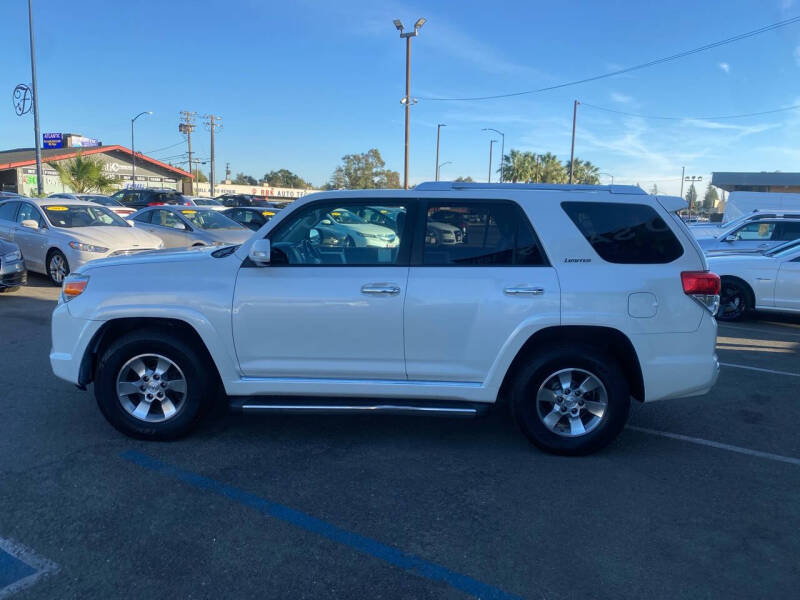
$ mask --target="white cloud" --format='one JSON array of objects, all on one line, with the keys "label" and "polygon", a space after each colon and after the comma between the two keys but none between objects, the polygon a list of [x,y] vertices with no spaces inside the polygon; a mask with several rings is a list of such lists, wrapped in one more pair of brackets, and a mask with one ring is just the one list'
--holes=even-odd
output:
[{"label": "white cloud", "polygon": [[726,74],[730,72],[730,67],[729,63],[725,62],[720,62],[718,65],[720,69],[726,73]]},{"label": "white cloud", "polygon": [[611,92],[610,95],[611,100],[623,104],[631,104],[633,101],[633,97],[621,93],[615,92]]}]

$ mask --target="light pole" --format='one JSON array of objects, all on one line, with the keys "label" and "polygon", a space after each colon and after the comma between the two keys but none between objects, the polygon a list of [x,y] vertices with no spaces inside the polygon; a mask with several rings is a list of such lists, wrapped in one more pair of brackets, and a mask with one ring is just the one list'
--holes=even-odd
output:
[{"label": "light pole", "polygon": [[41,156],[41,140],[38,107],[38,93],[35,58],[35,49],[32,8],[32,0],[28,0],[29,16],[29,29],[32,83],[31,88],[34,118],[35,138],[35,153],[37,177],[37,192],[39,196],[43,196],[43,176]]},{"label": "light pole", "polygon": [[569,174],[569,184],[573,184],[574,164],[574,153],[575,139],[576,127],[577,111],[577,107],[580,103],[576,99],[574,103],[572,131],[571,152]]},{"label": "light pole", "polygon": [[504,133],[496,129],[490,128],[483,128],[482,131],[491,131],[500,134],[502,139],[501,144],[501,155],[500,178],[500,182],[503,182],[503,175],[502,166],[504,158],[504,137],[505,139]]},{"label": "light pole", "polygon": [[[682,191],[683,189],[683,181],[690,182],[690,187],[696,182],[702,181],[702,176],[684,176],[682,183]],[[688,202],[688,216],[691,220],[692,208],[692,202]]]},{"label": "light pole", "polygon": [[439,174],[441,167],[449,164],[453,164],[453,161],[446,161],[439,164],[437,164],[437,176],[436,181],[440,180],[439,179]]},{"label": "light pole", "polygon": [[489,169],[488,182],[491,183],[492,163],[492,158],[493,144],[497,143],[497,140],[492,139],[494,140],[490,140],[489,162]]},{"label": "light pole", "polygon": [[611,185],[614,185],[614,177],[612,174],[604,172],[599,172],[598,175],[605,175],[611,178]]},{"label": "light pole", "polygon": [[439,159],[440,137],[440,133],[441,127],[445,127],[448,125],[439,123],[441,124],[437,124],[437,129],[436,152],[436,164],[435,177],[435,181],[439,182]]},{"label": "light pole", "polygon": [[406,92],[405,97],[400,102],[405,105],[405,139],[404,162],[404,188],[408,190],[409,150],[409,130],[410,108],[412,101],[410,94],[410,66],[411,44],[411,38],[417,36],[419,30],[425,23],[427,19],[421,18],[415,22],[413,32],[404,32],[404,27],[402,23],[398,18],[393,21],[396,28],[400,33],[400,37],[406,39]]},{"label": "light pole", "polygon": [[134,141],[134,124],[136,120],[140,117],[144,115],[153,115],[152,111],[143,111],[131,119],[131,141],[132,163],[132,188],[136,188],[135,177],[135,165],[136,165]]}]

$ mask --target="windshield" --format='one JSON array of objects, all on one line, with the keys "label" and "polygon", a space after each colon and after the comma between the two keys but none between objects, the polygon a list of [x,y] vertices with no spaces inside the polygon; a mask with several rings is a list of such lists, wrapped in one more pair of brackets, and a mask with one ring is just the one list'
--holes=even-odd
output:
[{"label": "windshield", "polygon": [[776,257],[780,258],[792,253],[800,249],[800,239],[796,239],[779,245],[769,251],[764,253],[767,256]]},{"label": "windshield", "polygon": [[194,227],[204,230],[233,229],[243,229],[243,227],[234,221],[216,211],[210,210],[188,210],[180,210],[183,217],[189,221]]},{"label": "windshield", "polygon": [[195,198],[194,201],[196,205],[205,206],[222,206],[221,203],[214,199],[207,199]]},{"label": "windshield", "polygon": [[103,206],[75,205],[47,205],[42,207],[48,220],[53,227],[62,228],[67,228],[101,226],[108,226],[131,227],[126,221]]},{"label": "windshield", "polygon": [[341,224],[363,224],[367,222],[348,210],[344,209],[337,209],[329,213],[330,218],[335,222]]}]

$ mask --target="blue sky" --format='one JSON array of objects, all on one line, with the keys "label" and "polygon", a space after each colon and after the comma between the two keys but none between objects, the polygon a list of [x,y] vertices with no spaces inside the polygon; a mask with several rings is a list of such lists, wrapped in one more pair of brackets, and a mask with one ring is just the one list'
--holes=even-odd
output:
[{"label": "blue sky", "polygon": [[[167,159],[186,151],[176,127],[180,109],[222,115],[224,126],[217,135],[217,179],[224,177],[224,165],[260,177],[271,169],[289,168],[317,185],[327,180],[342,155],[378,147],[390,168],[403,172],[404,47],[391,21],[398,17],[408,26],[421,16],[428,20],[413,44],[412,95],[418,98],[485,95],[535,88],[589,76],[682,51],[800,14],[800,2],[785,0],[644,3],[640,1],[485,2],[451,1],[410,3],[342,0],[338,2],[230,0],[224,3],[203,1],[34,0],[42,131],[73,132],[129,146],[131,117],[144,109],[155,113],[136,122],[137,150],[149,151],[179,144],[152,154]],[[687,117],[744,113],[800,104],[800,28],[800,23],[681,60],[629,74],[546,93],[482,102],[439,102],[421,99],[412,109],[411,182],[433,179],[436,123],[444,123],[440,161],[453,161],[442,168],[442,179],[468,175],[485,181],[488,169],[489,126],[506,132],[506,147],[569,156],[573,100],[633,113]],[[580,106],[575,155],[590,160],[621,183],[657,184],[662,192],[677,193],[682,169],[708,179],[712,170],[800,171],[800,110],[728,121],[663,121],[618,115]],[[0,23],[4,24],[0,87],[9,98],[15,84],[30,81],[26,0],[4,0],[0,5]],[[1,149],[33,145],[32,116],[18,118],[7,101],[0,110]],[[192,143],[202,158],[209,156],[209,135],[200,125]]]}]

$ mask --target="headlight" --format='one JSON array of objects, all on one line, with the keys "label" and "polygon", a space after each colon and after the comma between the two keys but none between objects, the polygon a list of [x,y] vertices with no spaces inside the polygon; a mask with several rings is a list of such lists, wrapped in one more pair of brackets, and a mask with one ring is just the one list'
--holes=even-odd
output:
[{"label": "headlight", "polygon": [[83,293],[89,281],[89,276],[78,274],[69,274],[63,281],[61,297],[64,302],[67,302]]},{"label": "headlight", "polygon": [[74,241],[70,241],[69,246],[75,250],[84,252],[97,253],[104,253],[108,251],[108,248],[82,243]]},{"label": "headlight", "polygon": [[17,250],[6,254],[2,256],[2,260],[6,262],[12,262],[17,261],[21,259],[21,251]]}]

